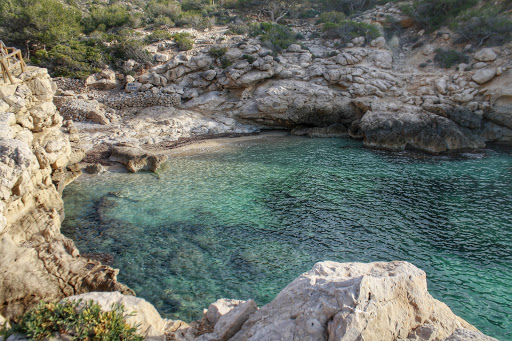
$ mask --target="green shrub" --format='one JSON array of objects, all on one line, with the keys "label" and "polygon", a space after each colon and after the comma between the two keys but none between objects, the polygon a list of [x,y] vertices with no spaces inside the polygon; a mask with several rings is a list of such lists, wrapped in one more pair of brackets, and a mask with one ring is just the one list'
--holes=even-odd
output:
[{"label": "green shrub", "polygon": [[211,28],[215,23],[215,18],[206,16],[206,17],[200,14],[193,12],[184,12],[180,17],[180,18],[175,21],[177,27],[191,27],[197,29],[202,29]]},{"label": "green shrub", "polygon": [[452,67],[454,65],[462,63],[469,63],[469,58],[466,54],[453,50],[444,49],[440,48],[435,50],[436,54],[434,60],[439,66],[447,69]]},{"label": "green shrub", "polygon": [[389,2],[390,1],[371,0],[367,0],[363,1],[359,0],[321,0],[317,2],[319,2],[321,6],[324,11],[338,11],[343,12],[347,15],[350,15],[356,12],[364,11],[369,9],[375,6],[376,4],[381,3]]},{"label": "green shrub", "polygon": [[381,34],[377,27],[374,25],[361,22],[357,22],[350,20],[346,20],[339,23],[326,22],[323,27],[324,38],[329,39],[340,39],[344,43],[349,43],[353,39],[357,37],[364,37],[367,43],[368,42],[381,36]]},{"label": "green shrub", "polygon": [[317,22],[317,24],[326,23],[330,22],[333,23],[337,23],[337,24],[342,22],[346,19],[346,15],[342,12],[331,11],[329,12],[324,12],[319,15]]},{"label": "green shrub", "polygon": [[296,33],[286,26],[267,22],[258,24],[254,24],[250,26],[249,35],[254,37],[258,36],[262,42],[262,45],[270,49],[276,53],[278,53],[285,49],[290,45],[296,42]]},{"label": "green shrub", "polygon": [[93,6],[90,11],[90,14],[82,19],[82,23],[84,26],[85,33],[89,33],[95,30],[101,30],[106,31],[113,28],[119,28],[129,24],[131,19],[131,16],[125,6],[118,4],[106,7],[104,6]]},{"label": "green shrub", "polygon": [[154,23],[156,25],[155,21],[159,18],[161,22],[163,17],[164,17],[174,21],[178,20],[182,13],[180,4],[176,1],[172,0],[151,0],[146,6],[144,12],[146,16],[146,20],[150,23]]},{"label": "green shrub", "polygon": [[79,36],[80,30],[80,14],[77,9],[63,4],[58,0],[2,0],[0,3],[0,38],[11,45],[25,46],[29,43],[39,45],[43,45],[49,48],[56,45],[64,43]]},{"label": "green shrub", "polygon": [[13,326],[13,330],[18,333],[25,334],[30,338],[36,340],[42,340],[51,338],[54,332],[70,335],[73,340],[93,340],[112,341],[116,340],[133,341],[142,341],[143,337],[138,335],[136,328],[127,324],[123,305],[112,305],[112,310],[108,312],[103,312],[100,306],[92,301],[86,303],[80,306],[81,301],[68,301],[62,304],[60,303],[45,303],[41,302],[36,308],[23,315],[19,324]]},{"label": "green shrub", "polygon": [[184,11],[199,11],[203,9],[209,2],[210,1],[196,0],[183,0],[181,3],[181,9]]},{"label": "green shrub", "polygon": [[248,33],[249,32],[249,28],[246,24],[242,23],[243,24],[237,24],[233,23],[228,25],[228,32],[232,34],[243,35]]},{"label": "green shrub", "polygon": [[31,59],[34,64],[43,66],[49,69],[52,76],[78,78],[85,78],[93,73],[99,72],[105,64],[106,59],[100,48],[93,46],[86,46],[84,42],[72,41],[67,45],[57,45],[47,52],[46,50],[40,50],[35,53]]},{"label": "green shrub", "polygon": [[253,61],[256,61],[257,58],[251,55],[244,54],[243,57],[246,60],[251,64],[255,62]]},{"label": "green shrub", "polygon": [[179,50],[181,51],[188,50],[192,49],[194,42],[191,38],[191,34],[185,32],[181,32],[179,33],[175,33],[172,37],[175,41]]},{"label": "green shrub", "polygon": [[222,47],[219,46],[215,47],[211,47],[209,51],[209,53],[212,57],[217,58],[222,58],[225,54],[227,52],[227,48],[226,47]]},{"label": "green shrub", "polygon": [[173,37],[168,31],[162,30],[155,30],[145,38],[145,41],[149,44],[159,41],[164,40],[169,40],[173,38]]},{"label": "green shrub", "polygon": [[462,12],[472,7],[477,4],[479,0],[414,0],[412,5],[401,6],[401,9],[423,27],[430,30],[434,30],[439,28]]},{"label": "green shrub", "polygon": [[153,25],[156,27],[174,27],[175,25],[174,21],[170,18],[166,16],[159,16],[153,20]]},{"label": "green shrub", "polygon": [[483,8],[473,10],[469,10],[462,14],[451,26],[453,30],[461,36],[460,41],[473,44],[477,48],[484,46],[493,46],[502,45],[512,40],[512,20],[509,16],[502,14],[500,8],[487,6]]}]

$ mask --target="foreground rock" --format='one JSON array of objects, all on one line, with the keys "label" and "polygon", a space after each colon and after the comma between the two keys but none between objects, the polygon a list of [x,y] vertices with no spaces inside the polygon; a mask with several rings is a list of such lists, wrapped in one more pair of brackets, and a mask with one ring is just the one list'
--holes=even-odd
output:
[{"label": "foreground rock", "polygon": [[[270,303],[250,315],[239,331],[228,340],[467,340],[496,340],[480,333],[476,328],[455,315],[445,304],[435,299],[427,292],[426,273],[407,262],[349,263],[339,263],[327,261],[316,264],[311,271],[306,272],[290,284]],[[215,332],[200,337],[200,340],[227,340]],[[219,323],[229,313],[218,319]],[[237,307],[229,312],[234,315]],[[228,320],[234,320],[235,316],[230,316]],[[243,316],[242,309],[239,317]]]},{"label": "foreground rock", "polygon": [[126,293],[134,293],[116,280],[118,271],[95,261],[80,257],[79,252],[72,241],[60,234],[60,227],[64,214],[64,209],[61,194],[65,186],[80,174],[77,163],[85,156],[79,145],[78,133],[72,122],[68,121],[63,125],[62,118],[51,101],[56,88],[45,69],[31,68],[22,74],[19,84],[0,84],[0,102],[5,104],[0,111],[0,296],[0,314],[9,319],[19,315],[41,300],[53,301],[72,295],[90,291],[108,291],[117,290]]}]

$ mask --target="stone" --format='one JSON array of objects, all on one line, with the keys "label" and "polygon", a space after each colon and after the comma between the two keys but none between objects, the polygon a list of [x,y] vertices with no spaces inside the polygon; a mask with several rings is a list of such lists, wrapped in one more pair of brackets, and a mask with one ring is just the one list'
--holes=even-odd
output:
[{"label": "stone", "polygon": [[116,88],[117,86],[116,76],[114,71],[107,69],[92,75],[88,76],[85,81],[85,85],[91,88],[101,90],[110,90]]},{"label": "stone", "polygon": [[473,65],[474,69],[481,69],[487,66],[488,64],[484,62],[480,62],[476,63]]},{"label": "stone", "polygon": [[165,334],[166,320],[162,319],[160,315],[153,305],[143,299],[132,296],[127,296],[117,292],[91,292],[85,294],[77,295],[65,298],[63,301],[75,301],[82,300],[79,306],[91,300],[100,305],[103,311],[110,311],[115,304],[122,304],[125,308],[127,318],[126,322],[132,326],[136,326],[140,334],[144,336],[146,340],[165,340]]},{"label": "stone", "polygon": [[475,52],[474,58],[479,61],[482,62],[491,62],[495,60],[496,60],[497,56],[493,49],[489,48],[484,48],[482,49],[476,53]]},{"label": "stone", "polygon": [[481,69],[475,72],[476,73],[472,76],[472,80],[478,84],[483,84],[488,82],[493,79],[496,75],[496,69],[494,68],[487,68],[485,69]]},{"label": "stone", "polygon": [[449,337],[458,329],[477,332],[476,328],[455,315],[444,303],[436,300],[428,293],[425,273],[408,262],[342,263],[327,261],[315,264],[313,269],[301,275],[278,294],[273,301],[251,314],[238,333],[229,340],[235,341],[264,340],[395,340],[413,339],[418,335],[435,335],[435,339],[443,339]]},{"label": "stone", "polygon": [[229,299],[222,298],[211,304],[210,305],[203,318],[212,326],[216,324],[221,317],[230,311],[244,301],[239,300]]},{"label": "stone", "polygon": [[91,174],[99,174],[103,173],[107,171],[105,167],[102,165],[98,163],[94,164],[91,164],[86,166],[84,170],[86,173]]},{"label": "stone", "polygon": [[231,339],[242,327],[252,314],[258,310],[256,303],[252,300],[248,300],[239,304],[228,312],[219,318],[214,327],[213,333],[203,335],[196,340],[200,341],[226,341]]},{"label": "stone", "polygon": [[300,45],[296,44],[291,44],[287,49],[288,52],[298,52],[302,49]]},{"label": "stone", "polygon": [[375,51],[369,58],[374,64],[376,66],[385,69],[391,69],[393,60],[392,53],[388,51]]},{"label": "stone", "polygon": [[379,37],[373,40],[369,43],[371,47],[377,48],[381,48],[385,47],[386,43],[386,41],[384,37]]},{"label": "stone", "polygon": [[378,110],[366,112],[359,124],[359,129],[363,138],[364,145],[370,147],[387,149],[392,150],[403,150],[407,147],[416,149],[430,153],[437,153],[456,150],[481,148],[486,145],[481,138],[469,131],[465,130],[451,120],[447,118],[426,112],[416,111],[411,108],[404,107],[401,111],[382,111]]},{"label": "stone", "polygon": [[154,58],[155,62],[162,63],[164,63],[168,61],[169,60],[169,56],[167,54],[157,53],[154,56]]},{"label": "stone", "polygon": [[109,158],[110,161],[118,162],[124,164],[129,171],[134,173],[143,170],[150,170],[154,172],[161,166],[161,164],[167,160],[167,156],[163,155],[157,155],[147,152],[138,146],[127,143],[119,143],[119,144],[112,146],[111,154]]},{"label": "stone", "polygon": [[86,118],[91,121],[94,122],[104,125],[108,125],[110,122],[106,117],[104,113],[100,111],[96,111],[95,110],[88,112]]}]

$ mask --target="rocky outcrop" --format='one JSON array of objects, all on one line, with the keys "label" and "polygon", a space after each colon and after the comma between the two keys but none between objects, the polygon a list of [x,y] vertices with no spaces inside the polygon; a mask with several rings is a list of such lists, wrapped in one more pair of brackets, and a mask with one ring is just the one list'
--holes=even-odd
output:
[{"label": "rocky outcrop", "polygon": [[426,274],[421,270],[406,262],[374,263],[349,263],[321,262],[292,282],[270,303],[251,314],[240,330],[229,340],[398,340],[463,340],[465,335],[472,335],[481,340],[495,340],[478,332],[474,327],[452,313],[450,309],[443,303],[434,299],[427,291]]},{"label": "rocky outcrop", "polygon": [[149,170],[154,172],[167,160],[167,156],[163,155],[157,155],[144,150],[138,146],[125,143],[123,144],[119,144],[112,146],[111,156],[108,160],[121,163],[125,165],[127,170],[134,173],[141,170]]},{"label": "rocky outcrop", "polygon": [[280,292],[272,302],[258,309],[254,300],[245,301],[221,299],[213,303],[204,312],[202,320],[188,324],[182,321],[163,320],[154,307],[143,299],[123,295],[118,292],[94,292],[66,298],[70,300],[94,301],[107,311],[111,309],[113,304],[124,304],[128,316],[127,323],[138,326],[138,332],[148,340],[208,341],[269,340],[370,340],[465,341],[469,340],[490,341],[497,340],[481,333],[476,328],[457,316],[443,303],[435,299],[427,292],[426,273],[407,262],[341,263],[327,261],[315,264],[313,269],[301,275]]},{"label": "rocky outcrop", "polygon": [[[223,32],[196,33],[201,36],[212,35],[207,45],[197,42],[192,51],[161,51],[171,58],[137,75],[124,77],[125,91],[90,95],[107,107],[117,112],[120,123],[101,130],[84,126],[82,137],[86,140],[90,134],[87,130],[94,130],[91,144],[128,142],[143,145],[176,140],[181,137],[210,136],[220,133],[239,133],[280,128],[292,130],[294,134],[313,136],[345,136],[348,131],[353,138],[361,138],[368,147],[396,150],[413,148],[432,153],[458,151],[484,147],[488,141],[510,142],[512,131],[509,122],[509,94],[499,94],[497,89],[507,89],[509,75],[512,69],[508,62],[512,45],[472,51],[472,62],[447,70],[431,65],[436,49],[450,43],[450,35],[429,36],[421,33],[392,38],[388,42],[383,36],[367,43],[363,37],[356,37],[349,43],[341,45],[330,40],[313,38],[320,27],[313,25],[302,25],[295,28],[307,38],[300,45],[294,44],[274,57],[258,38],[224,35],[221,47],[226,49],[225,58],[231,63],[221,63],[209,54],[215,37]],[[361,15],[362,20],[386,27],[390,16],[407,28],[412,24],[398,7],[388,3]],[[425,69],[415,68],[415,64],[428,65]]]},{"label": "rocky outcrop", "polygon": [[18,84],[0,84],[0,103],[4,103],[0,115],[0,210],[0,313],[9,318],[19,315],[27,308],[42,300],[53,301],[63,297],[93,290],[102,291],[118,290],[127,293],[132,292],[116,280],[118,271],[94,261],[81,257],[73,242],[60,234],[60,224],[64,216],[61,193],[65,186],[81,173],[76,164],[85,156],[78,143],[78,132],[71,121],[64,122],[51,101],[56,89],[45,69],[30,68],[20,78]]}]

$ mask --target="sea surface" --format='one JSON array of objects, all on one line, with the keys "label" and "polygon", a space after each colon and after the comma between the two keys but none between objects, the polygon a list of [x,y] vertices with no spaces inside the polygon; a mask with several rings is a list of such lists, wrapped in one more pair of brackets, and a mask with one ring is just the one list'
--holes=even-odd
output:
[{"label": "sea surface", "polygon": [[487,334],[503,340],[512,340],[512,150],[498,147],[454,156],[432,156],[410,152],[396,153],[364,149],[361,142],[347,139],[312,139],[288,136],[264,138],[234,143],[223,149],[211,150],[199,154],[171,158],[158,173],[110,173],[75,181],[64,192],[66,218],[62,230],[65,235],[73,239],[82,253],[96,253],[113,260],[112,266],[120,269],[119,280],[131,287],[138,295],[153,303],[164,316],[189,321],[200,318],[203,309],[219,298],[254,299],[260,306],[271,301],[288,283],[320,261],[363,262],[405,260],[426,271],[429,290],[434,297],[446,303],[454,312]]}]

